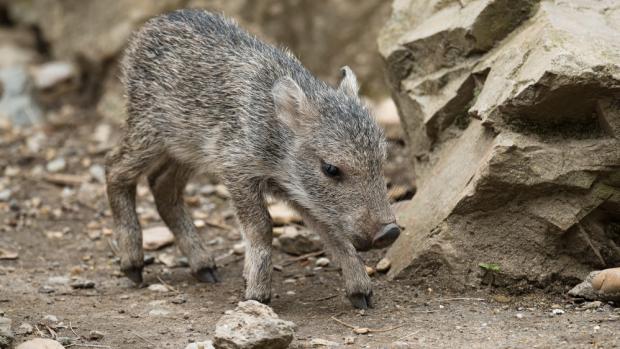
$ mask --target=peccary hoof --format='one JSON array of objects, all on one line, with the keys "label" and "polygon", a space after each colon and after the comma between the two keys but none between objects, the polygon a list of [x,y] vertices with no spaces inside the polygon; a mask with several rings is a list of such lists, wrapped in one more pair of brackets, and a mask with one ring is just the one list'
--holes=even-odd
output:
[{"label": "peccary hoof", "polygon": [[218,276],[217,273],[216,268],[215,268],[206,267],[199,270],[195,273],[195,277],[201,282],[210,283],[216,283],[220,281]]},{"label": "peccary hoof", "polygon": [[262,299],[257,299],[257,301],[263,304],[268,305],[271,303],[271,297],[267,297]]},{"label": "peccary hoof", "polygon": [[122,272],[131,280],[137,285],[141,285],[143,281],[142,272],[142,267],[130,267],[132,268],[122,269]]},{"label": "peccary hoof", "polygon": [[353,306],[354,307],[358,309],[365,309],[372,308],[371,299],[371,294],[366,295],[361,293],[357,293],[349,296],[348,297],[350,301]]}]

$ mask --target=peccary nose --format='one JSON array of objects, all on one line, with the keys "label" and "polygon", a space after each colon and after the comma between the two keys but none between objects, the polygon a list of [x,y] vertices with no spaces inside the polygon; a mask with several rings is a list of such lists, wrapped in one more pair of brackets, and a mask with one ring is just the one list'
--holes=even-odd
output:
[{"label": "peccary nose", "polygon": [[400,228],[394,223],[390,223],[383,227],[383,229],[375,235],[372,245],[375,249],[386,247],[392,244],[399,236],[400,232]]}]

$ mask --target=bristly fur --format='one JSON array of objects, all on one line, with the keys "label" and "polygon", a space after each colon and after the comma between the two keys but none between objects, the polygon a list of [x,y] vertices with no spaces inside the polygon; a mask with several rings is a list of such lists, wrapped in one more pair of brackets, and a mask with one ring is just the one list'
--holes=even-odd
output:
[{"label": "bristly fur", "polygon": [[[182,199],[183,188],[193,173],[205,171],[216,174],[228,188],[246,241],[246,261],[244,274],[247,284],[246,297],[266,302],[270,298],[271,258],[271,221],[265,205],[264,195],[274,195],[286,200],[301,211],[306,223],[321,235],[327,248],[342,267],[348,295],[370,297],[370,281],[354,249],[368,249],[374,235],[383,225],[395,221],[387,200],[382,168],[386,150],[383,133],[357,96],[357,82],[349,69],[339,88],[334,88],[317,79],[289,52],[264,43],[239,28],[234,22],[219,15],[197,10],[181,10],[149,20],[132,38],[122,61],[123,81],[126,88],[128,117],[126,133],[121,144],[107,156],[108,195],[122,249],[121,267],[127,274],[142,270],[141,234],[135,210],[135,184],[140,175],[147,175],[160,215],[175,234],[180,248],[188,257],[192,272],[199,277],[216,279],[214,262],[200,240]],[[321,171],[322,161],[339,166],[344,176],[340,179],[327,178]]]}]

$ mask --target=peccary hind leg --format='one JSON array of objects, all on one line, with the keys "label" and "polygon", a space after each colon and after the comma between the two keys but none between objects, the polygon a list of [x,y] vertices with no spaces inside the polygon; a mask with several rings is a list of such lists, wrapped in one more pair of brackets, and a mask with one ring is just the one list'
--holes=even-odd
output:
[{"label": "peccary hind leg", "polygon": [[272,252],[272,221],[267,209],[260,183],[255,181],[244,182],[238,181],[234,183],[227,183],[234,204],[245,242],[245,255],[243,276],[246,284],[245,298],[255,300],[264,303],[269,303],[271,298]]},{"label": "peccary hind leg", "polygon": [[133,281],[138,284],[142,284],[143,255],[141,230],[135,207],[136,183],[150,157],[146,156],[137,156],[130,146],[124,144],[111,151],[106,158],[106,170],[107,192],[109,202],[114,222],[114,229],[118,237],[120,248],[121,270]]},{"label": "peccary hind leg", "polygon": [[183,199],[183,191],[192,174],[191,168],[180,164],[174,160],[169,160],[148,176],[149,183],[160,216],[175,236],[180,249],[187,258],[193,275],[200,281],[212,283],[218,281],[215,262],[204,246],[186,206]]}]

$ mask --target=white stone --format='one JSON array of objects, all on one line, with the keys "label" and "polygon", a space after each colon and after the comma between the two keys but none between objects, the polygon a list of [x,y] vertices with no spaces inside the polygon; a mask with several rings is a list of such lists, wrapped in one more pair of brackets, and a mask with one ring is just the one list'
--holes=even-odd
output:
[{"label": "white stone", "polygon": [[329,259],[325,257],[321,257],[316,260],[315,264],[320,267],[325,267],[329,265],[330,264],[330,260]]},{"label": "white stone", "polygon": [[214,349],[212,341],[208,340],[206,341],[196,342],[188,344],[185,348],[186,349]]},{"label": "white stone", "polygon": [[17,346],[16,349],[65,349],[60,343],[56,341],[51,339],[36,338],[25,342]]},{"label": "white stone", "polygon": [[294,323],[280,319],[276,313],[269,307],[256,301],[250,300],[251,301],[240,302],[234,311],[226,314],[219,319],[216,326],[214,341],[214,346],[219,349],[244,349],[259,348],[282,349],[287,348],[293,338],[295,327]]},{"label": "white stone", "polygon": [[150,251],[156,250],[171,244],[174,242],[174,236],[167,227],[163,226],[159,226],[155,227],[149,228],[143,230],[143,249]]},{"label": "white stone", "polygon": [[148,289],[151,291],[164,293],[169,291],[168,287],[162,284],[156,283],[158,284],[152,284],[148,286]]}]

